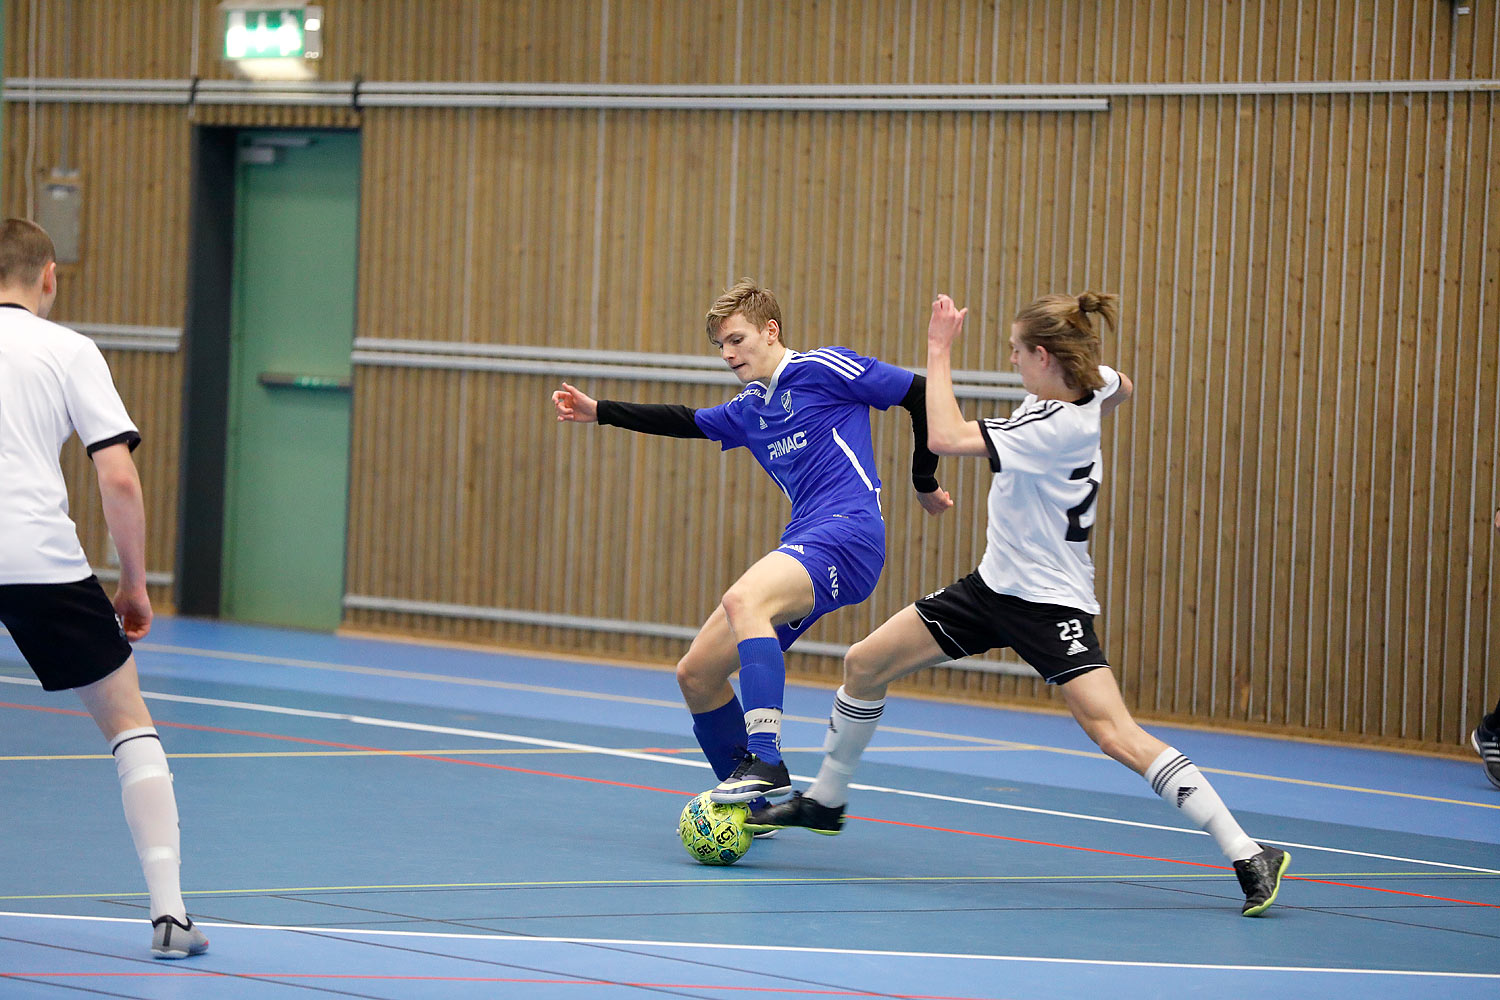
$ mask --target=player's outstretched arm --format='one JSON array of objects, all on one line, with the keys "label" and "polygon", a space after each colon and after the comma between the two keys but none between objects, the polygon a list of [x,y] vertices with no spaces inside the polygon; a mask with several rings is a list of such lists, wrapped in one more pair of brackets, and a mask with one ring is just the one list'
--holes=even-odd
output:
[{"label": "player's outstretched arm", "polygon": [[978,423],[964,419],[953,390],[951,367],[951,349],[961,330],[968,309],[959,310],[948,295],[940,294],[934,303],[928,331],[926,403],[929,448],[936,454],[988,457],[988,450]]},{"label": "player's outstretched arm", "polygon": [[559,421],[590,423],[597,421],[598,417],[597,401],[564,381],[561,389],[553,392],[551,397]]},{"label": "player's outstretched arm", "polygon": [[135,641],[144,638],[150,630],[153,614],[147,591],[145,565],[145,518],[140,480],[127,443],[121,443],[98,449],[92,455],[101,496],[104,516],[119,558],[120,574],[118,589],[112,602],[128,640]]},{"label": "player's outstretched arm", "polygon": [[1133,394],[1133,383],[1122,371],[1119,375],[1121,384],[1117,390],[1101,404],[1101,417],[1108,415],[1121,404],[1129,400]]},{"label": "player's outstretched arm", "polygon": [[590,423],[620,427],[638,432],[682,438],[704,438],[708,436],[698,425],[694,417],[695,411],[687,407],[673,404],[640,404],[606,400],[596,400],[566,382],[561,389],[553,392],[551,398],[559,421]]},{"label": "player's outstretched arm", "polygon": [[913,485],[920,505],[930,516],[939,516],[954,505],[949,493],[942,489],[936,477],[939,457],[928,448],[928,438],[925,397],[926,393],[926,378],[913,373],[911,385],[899,405],[908,412],[912,426],[914,442],[911,472]]}]

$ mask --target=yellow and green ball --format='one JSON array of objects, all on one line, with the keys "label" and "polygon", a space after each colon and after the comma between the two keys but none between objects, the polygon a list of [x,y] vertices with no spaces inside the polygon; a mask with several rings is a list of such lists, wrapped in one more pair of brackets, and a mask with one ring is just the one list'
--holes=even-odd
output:
[{"label": "yellow and green ball", "polygon": [[743,804],[720,804],[712,801],[707,791],[690,800],[681,813],[678,831],[685,849],[695,860],[707,865],[727,865],[735,863],[748,851],[754,837],[747,828],[748,810]]}]

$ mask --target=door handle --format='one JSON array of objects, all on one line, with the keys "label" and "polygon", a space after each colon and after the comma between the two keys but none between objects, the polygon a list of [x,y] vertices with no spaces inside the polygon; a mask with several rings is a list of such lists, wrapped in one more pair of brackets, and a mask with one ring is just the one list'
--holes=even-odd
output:
[{"label": "door handle", "polygon": [[348,377],[272,372],[261,372],[257,378],[259,384],[268,388],[293,389],[312,391],[345,392],[352,390],[352,379]]}]

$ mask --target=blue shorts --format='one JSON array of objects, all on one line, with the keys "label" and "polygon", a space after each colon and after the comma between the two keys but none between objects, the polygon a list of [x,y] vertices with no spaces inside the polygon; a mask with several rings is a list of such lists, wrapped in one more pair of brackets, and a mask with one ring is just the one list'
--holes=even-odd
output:
[{"label": "blue shorts", "polygon": [[777,550],[796,558],[809,573],[814,591],[814,606],[811,612],[800,620],[775,626],[775,632],[784,652],[819,618],[838,608],[861,603],[869,597],[877,583],[885,561],[885,524],[881,517],[833,514],[819,520],[787,526]]}]

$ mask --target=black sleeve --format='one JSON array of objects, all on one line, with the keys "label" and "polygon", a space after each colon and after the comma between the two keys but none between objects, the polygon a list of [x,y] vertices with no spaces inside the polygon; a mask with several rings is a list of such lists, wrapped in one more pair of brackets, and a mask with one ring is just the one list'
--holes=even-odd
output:
[{"label": "black sleeve", "polygon": [[707,438],[706,434],[699,428],[693,416],[694,410],[686,406],[671,404],[640,404],[599,399],[597,415],[599,425],[616,426],[643,433],[682,438]]},{"label": "black sleeve", "polygon": [[910,414],[915,441],[912,462],[912,480],[915,490],[920,493],[930,493],[939,489],[939,483],[935,476],[939,460],[938,456],[929,450],[927,443],[928,436],[925,406],[925,394],[926,380],[924,376],[914,374],[911,386],[900,404]]}]

